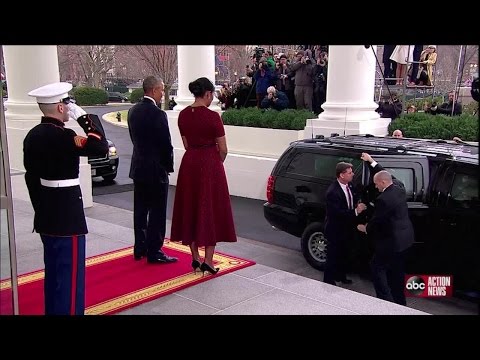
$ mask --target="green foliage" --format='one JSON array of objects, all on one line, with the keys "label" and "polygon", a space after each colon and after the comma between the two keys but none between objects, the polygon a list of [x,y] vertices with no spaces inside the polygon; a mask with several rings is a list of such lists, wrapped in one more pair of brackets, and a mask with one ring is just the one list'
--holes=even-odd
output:
[{"label": "green foliage", "polygon": [[462,114],[473,115],[478,115],[479,103],[475,101],[473,101],[466,105],[463,105],[462,112]]},{"label": "green foliage", "polygon": [[136,103],[140,101],[143,97],[144,96],[144,92],[142,88],[138,89],[136,89],[132,91],[129,98],[131,103]]},{"label": "green foliage", "polygon": [[222,114],[222,118],[225,125],[230,125],[252,127],[297,130],[303,130],[306,124],[306,119],[311,119],[316,117],[315,113],[305,110],[298,110],[290,109],[279,111],[268,109],[269,110],[254,108],[243,108],[241,109],[229,109]]},{"label": "green foliage", "polygon": [[76,87],[73,92],[73,95],[77,104],[80,106],[107,104],[108,102],[108,95],[106,91],[102,89],[95,88],[89,87]]},{"label": "green foliage", "polygon": [[415,113],[405,115],[392,121],[388,128],[390,136],[395,129],[400,129],[405,137],[418,138],[451,140],[456,136],[465,141],[478,141],[479,122],[477,116],[463,114],[459,116],[433,115],[426,113]]},{"label": "green foliage", "polygon": [[[432,101],[432,96],[426,96],[428,97],[412,99],[414,98],[412,98],[405,101],[406,105],[405,104],[405,109],[407,109],[410,105],[414,105],[417,109],[418,110],[423,110],[425,105],[426,104],[427,104],[431,105]],[[433,98],[433,102],[435,102],[439,105],[443,103],[444,101],[444,97],[442,96],[437,96]]]}]

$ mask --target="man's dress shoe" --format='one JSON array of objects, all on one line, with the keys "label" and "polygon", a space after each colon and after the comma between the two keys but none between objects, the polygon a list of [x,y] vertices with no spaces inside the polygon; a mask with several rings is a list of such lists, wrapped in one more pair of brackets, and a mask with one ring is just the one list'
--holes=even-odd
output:
[{"label": "man's dress shoe", "polygon": [[144,257],[146,257],[146,251],[144,252],[135,252],[134,250],[134,259],[137,261],[141,260]]},{"label": "man's dress shoe", "polygon": [[147,255],[147,262],[150,263],[170,263],[177,262],[178,260],[178,258],[169,256],[163,253],[158,253],[153,256],[154,257],[148,257]]}]

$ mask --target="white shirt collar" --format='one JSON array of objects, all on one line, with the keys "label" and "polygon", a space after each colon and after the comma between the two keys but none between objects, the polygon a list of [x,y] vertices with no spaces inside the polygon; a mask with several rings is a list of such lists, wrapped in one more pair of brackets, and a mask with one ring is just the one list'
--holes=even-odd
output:
[{"label": "white shirt collar", "polygon": [[144,98],[151,100],[156,106],[158,106],[155,100],[155,99],[152,98],[152,97],[145,95],[144,94]]}]

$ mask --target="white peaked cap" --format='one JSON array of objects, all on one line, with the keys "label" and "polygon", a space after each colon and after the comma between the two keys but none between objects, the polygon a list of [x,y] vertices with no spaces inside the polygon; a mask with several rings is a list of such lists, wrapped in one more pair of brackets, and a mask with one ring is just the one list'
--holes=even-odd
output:
[{"label": "white peaked cap", "polygon": [[28,95],[36,98],[37,103],[42,104],[53,104],[61,102],[62,99],[69,97],[68,92],[73,88],[72,84],[64,82],[57,82],[40,87],[29,92]]}]

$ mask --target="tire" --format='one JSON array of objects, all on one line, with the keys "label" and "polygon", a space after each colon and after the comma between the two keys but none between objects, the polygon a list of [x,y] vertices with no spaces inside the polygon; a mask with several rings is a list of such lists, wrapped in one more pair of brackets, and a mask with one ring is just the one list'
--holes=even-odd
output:
[{"label": "tire", "polygon": [[103,178],[105,182],[111,182],[116,178],[117,174],[115,173],[116,174],[105,176],[103,176]]},{"label": "tire", "polygon": [[323,271],[325,267],[327,255],[327,248],[328,242],[324,234],[324,224],[319,222],[315,222],[308,225],[304,231],[301,238],[301,246],[303,255],[309,264],[314,268]]}]

